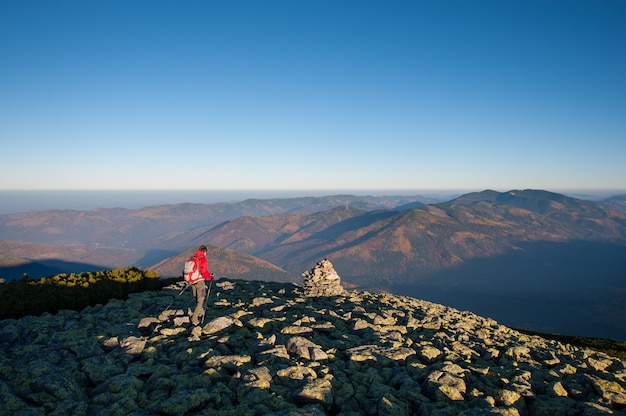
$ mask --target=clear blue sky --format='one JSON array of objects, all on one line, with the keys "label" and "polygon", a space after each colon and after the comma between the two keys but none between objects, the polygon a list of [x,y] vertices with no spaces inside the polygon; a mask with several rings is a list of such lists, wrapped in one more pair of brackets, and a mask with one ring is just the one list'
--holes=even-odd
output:
[{"label": "clear blue sky", "polygon": [[464,1],[311,1],[138,1],[62,1],[0,0],[0,189],[327,189],[331,190],[516,189],[626,189],[626,2],[620,0]]}]

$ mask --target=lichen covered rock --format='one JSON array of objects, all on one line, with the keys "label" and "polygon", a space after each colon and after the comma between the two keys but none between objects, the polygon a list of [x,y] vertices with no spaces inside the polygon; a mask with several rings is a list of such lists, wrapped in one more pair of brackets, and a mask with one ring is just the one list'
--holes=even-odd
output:
[{"label": "lichen covered rock", "polygon": [[[117,300],[82,312],[50,314],[0,322],[0,415],[200,415],[414,415],[617,415],[626,408],[626,366],[623,361],[601,353],[519,333],[488,318],[412,298],[363,291],[319,292],[327,295],[307,296],[303,286],[271,282],[217,280],[208,303],[205,326],[191,326],[188,317],[195,303],[191,295],[178,298],[170,310],[165,310],[180,291],[180,286],[132,295],[128,302]],[[320,262],[321,269],[331,270]]]}]

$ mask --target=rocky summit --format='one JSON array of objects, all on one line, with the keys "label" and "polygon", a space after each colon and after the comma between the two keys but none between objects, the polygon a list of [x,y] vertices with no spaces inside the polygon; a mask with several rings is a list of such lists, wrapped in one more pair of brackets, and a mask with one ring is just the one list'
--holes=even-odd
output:
[{"label": "rocky summit", "polygon": [[127,301],[114,300],[79,312],[69,311],[0,322],[0,415],[436,415],[609,415],[626,413],[626,366],[623,361],[597,352],[526,335],[475,314],[408,297],[346,290],[335,296],[306,297],[302,286],[284,283],[222,279],[212,284],[205,319],[200,326],[191,326],[189,316],[194,304],[191,291],[179,286],[131,295]]}]

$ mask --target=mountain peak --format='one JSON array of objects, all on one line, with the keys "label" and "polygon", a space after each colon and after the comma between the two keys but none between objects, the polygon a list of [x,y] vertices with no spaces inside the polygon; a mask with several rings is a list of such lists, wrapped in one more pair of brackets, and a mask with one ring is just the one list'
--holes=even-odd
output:
[{"label": "mountain peak", "polygon": [[626,363],[601,353],[519,333],[488,318],[421,300],[382,293],[346,291],[340,296],[306,297],[301,286],[285,283],[220,279],[212,284],[204,325],[190,326],[189,313],[194,304],[190,291],[176,285],[157,292],[134,293],[128,301],[114,301],[78,312],[68,311],[0,322],[0,393],[3,415],[31,412],[74,414],[153,414],[168,415],[215,414],[335,415],[346,414],[550,414],[554,411],[575,414],[614,414],[626,405]]},{"label": "mountain peak", "polygon": [[507,205],[537,213],[544,214],[565,209],[580,210],[586,212],[600,213],[603,209],[599,205],[592,202],[566,196],[558,193],[542,190],[524,189],[526,190],[512,190],[505,192],[500,192],[489,190],[466,194],[450,201],[444,204],[449,206],[460,205],[471,205],[480,202],[486,202]]}]

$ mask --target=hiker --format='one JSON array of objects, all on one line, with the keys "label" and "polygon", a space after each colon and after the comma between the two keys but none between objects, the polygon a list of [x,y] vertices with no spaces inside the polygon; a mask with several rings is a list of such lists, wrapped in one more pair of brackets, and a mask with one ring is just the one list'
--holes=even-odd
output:
[{"label": "hiker", "polygon": [[198,281],[192,284],[193,294],[196,300],[197,304],[191,319],[191,323],[194,325],[198,325],[199,321],[199,317],[204,315],[205,311],[203,306],[207,293],[207,287],[204,281],[210,281],[212,277],[208,269],[208,262],[206,258],[207,247],[202,244],[193,256],[197,263],[198,269],[202,278],[198,279]]}]

